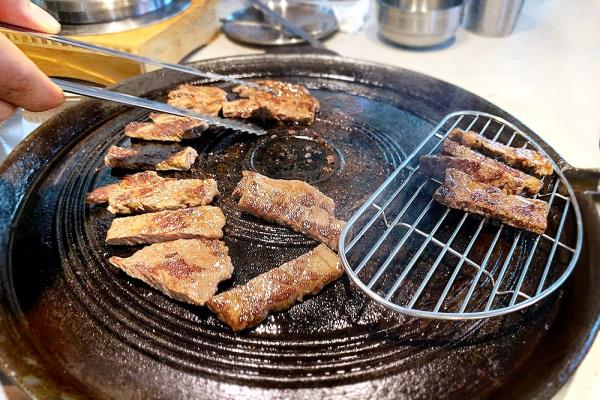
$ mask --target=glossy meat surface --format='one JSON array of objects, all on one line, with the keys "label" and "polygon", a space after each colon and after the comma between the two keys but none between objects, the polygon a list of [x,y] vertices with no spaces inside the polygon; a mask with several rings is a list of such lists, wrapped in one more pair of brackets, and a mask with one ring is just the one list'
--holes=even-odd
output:
[{"label": "glossy meat surface", "polygon": [[476,181],[466,174],[450,167],[446,172],[444,182],[436,191],[433,196],[435,200],[446,206],[482,215],[488,218],[496,219],[514,227],[527,230],[540,235],[545,232],[547,225],[548,203],[542,200],[525,198],[520,196],[504,194],[500,189],[486,185]]},{"label": "glossy meat surface", "polygon": [[336,250],[338,245],[339,236],[345,222],[334,217],[334,204],[332,199],[328,197],[312,186],[304,182],[296,180],[280,180],[269,178],[254,172],[243,171],[243,177],[233,193],[233,197],[239,199],[238,207],[242,210],[260,218],[286,226],[311,238],[321,242]]},{"label": "glossy meat surface", "polygon": [[145,170],[157,170],[161,171],[170,170],[186,171],[190,169],[199,154],[191,147],[179,148],[174,148],[170,146],[147,143],[130,148],[126,148],[115,146],[111,146],[104,160],[106,166],[113,168]]},{"label": "glossy meat surface", "polygon": [[108,262],[124,271],[129,275],[145,282],[152,287],[175,299],[189,303],[201,306],[212,296],[216,293],[218,283],[231,277],[233,269],[227,246],[221,240],[193,239],[181,239],[173,241],[153,244],[142,249],[127,258],[111,257]]},{"label": "glossy meat surface", "polygon": [[114,219],[107,234],[106,243],[112,245],[130,245],[165,242],[180,239],[204,238],[209,239],[220,239],[223,235],[222,229],[225,224],[225,217],[220,208],[211,206],[204,206],[192,208],[164,211]]},{"label": "glossy meat surface", "polygon": [[343,269],[336,254],[327,247],[321,244],[313,250],[299,257],[254,278],[244,285],[239,286],[210,298],[206,303],[210,310],[214,312],[220,320],[228,325],[235,331],[240,331],[255,326],[265,319],[269,313],[288,309],[297,302],[302,301],[305,296],[318,293],[326,285],[341,277],[343,273]]}]

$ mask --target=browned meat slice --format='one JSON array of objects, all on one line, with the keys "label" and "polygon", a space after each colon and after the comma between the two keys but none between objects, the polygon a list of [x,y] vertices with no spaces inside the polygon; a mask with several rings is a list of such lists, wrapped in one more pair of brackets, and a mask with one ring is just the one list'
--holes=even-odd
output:
[{"label": "browned meat slice", "polygon": [[168,104],[180,108],[189,109],[201,114],[216,116],[218,115],[223,105],[227,100],[227,93],[220,88],[207,86],[197,86],[186,84],[182,84],[168,94]]},{"label": "browned meat slice", "polygon": [[468,132],[457,128],[450,131],[449,138],[462,144],[480,151],[485,154],[495,157],[499,157],[508,164],[514,167],[530,170],[539,175],[552,175],[553,169],[551,162],[544,155],[537,151],[521,148],[516,148],[492,141],[484,137],[473,132]]},{"label": "browned meat slice", "polygon": [[476,160],[492,167],[514,177],[518,182],[522,182],[528,194],[534,194],[540,191],[542,187],[542,181],[535,177],[527,174],[521,171],[511,167],[501,162],[494,160],[474,151],[469,148],[451,140],[445,140],[443,143],[443,148],[442,152],[447,155],[454,157],[466,158]]},{"label": "browned meat slice", "polygon": [[166,178],[162,178],[155,172],[149,171],[139,173],[127,176],[118,182],[113,184],[107,185],[96,189],[87,195],[86,200],[91,203],[99,204],[108,202],[111,194],[124,190],[134,188],[151,186],[164,180]]},{"label": "browned meat slice", "polygon": [[493,160],[489,159],[482,160],[470,158],[445,156],[429,156],[427,155],[420,158],[419,170],[422,174],[439,179],[443,179],[446,168],[453,168],[468,174],[472,178],[477,181],[491,186],[499,188],[508,194],[519,194],[523,193],[532,194],[536,194],[541,188],[542,182],[532,176],[528,181],[512,175],[506,172],[504,168],[498,168]]},{"label": "browned meat slice", "polygon": [[152,212],[166,210],[172,210],[203,205],[210,204],[214,198],[219,194],[216,181],[212,179],[201,180],[197,179],[164,179],[152,185],[137,187],[115,191],[109,196],[109,202],[108,210],[114,214],[128,214],[138,212]]},{"label": "browned meat slice", "polygon": [[475,181],[468,175],[450,167],[446,172],[444,181],[434,194],[434,199],[446,206],[479,214],[492,219],[497,219],[509,225],[536,233],[541,234],[545,232],[547,224],[548,203],[541,200],[525,198],[520,196],[505,194],[499,189]]},{"label": "browned meat slice", "polygon": [[345,223],[335,218],[333,200],[305,182],[294,180],[278,180],[269,178],[254,172],[243,171],[243,177],[233,193],[234,198],[239,198],[238,206],[242,210],[263,219],[281,224],[323,243],[336,251],[340,233]]},{"label": "browned meat slice", "polygon": [[152,144],[144,144],[131,148],[125,148],[112,145],[104,159],[106,166],[113,168],[150,170],[174,170],[185,171],[189,170],[199,154],[192,147],[186,147],[182,149],[170,147],[171,146]]},{"label": "browned meat slice", "polygon": [[271,88],[274,93],[245,86],[238,86],[232,90],[239,95],[240,99],[229,102],[223,104],[223,114],[226,117],[239,118],[248,118],[269,119],[285,121],[295,121],[309,123],[314,121],[316,112],[318,112],[320,105],[317,99],[310,95],[310,93],[304,86],[272,80],[260,80],[255,82],[260,85]]},{"label": "browned meat slice", "polygon": [[265,319],[270,312],[286,310],[295,303],[301,301],[304,296],[318,293],[323,287],[342,276],[343,270],[336,254],[324,245],[319,245],[317,248],[299,257],[254,278],[246,284],[212,297],[206,303],[210,310],[214,312],[220,320],[227,324],[235,331],[240,331],[255,326]]},{"label": "browned meat slice", "polygon": [[182,239],[173,241],[153,244],[138,251],[128,258],[112,257],[108,260],[111,264],[121,269],[131,276],[141,280],[171,297],[181,301],[202,306],[216,292],[218,283],[231,277],[233,269],[226,245],[221,240],[191,239]]},{"label": "browned meat slice", "polygon": [[102,203],[107,201],[109,203],[108,210],[116,214],[125,214],[137,212],[150,212],[183,208],[209,204],[219,194],[216,181],[212,179],[201,180],[197,179],[178,179],[162,178],[152,171],[148,171],[128,176],[117,183],[101,187],[88,194],[87,201],[94,203]]},{"label": "browned meat slice", "polygon": [[148,140],[174,142],[179,142],[183,140],[194,139],[198,137],[208,128],[208,124],[202,121],[195,120],[188,118],[159,113],[150,113],[151,122],[132,122],[125,127],[125,135],[132,138]]},{"label": "browned meat slice", "polygon": [[131,245],[164,242],[180,239],[204,238],[211,239],[220,239],[223,233],[222,229],[225,224],[225,217],[220,208],[211,206],[202,206],[193,208],[164,211],[114,219],[108,232],[106,242],[111,245]]}]

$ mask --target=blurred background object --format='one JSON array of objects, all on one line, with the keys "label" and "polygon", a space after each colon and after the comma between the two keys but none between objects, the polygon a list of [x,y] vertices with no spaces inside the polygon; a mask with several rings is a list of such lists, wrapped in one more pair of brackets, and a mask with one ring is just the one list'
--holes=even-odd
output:
[{"label": "blurred background object", "polygon": [[[305,39],[294,33],[273,18],[257,7],[252,5],[235,11],[222,20],[222,30],[229,38],[238,42],[254,45],[269,46],[287,45],[305,43]],[[300,28],[309,36],[316,39],[326,38],[337,31],[338,26],[336,17],[332,9],[326,6],[327,3],[311,3],[281,0],[264,2],[263,6]]]},{"label": "blurred background object", "polygon": [[460,24],[463,4],[463,0],[376,0],[378,8],[377,15],[380,35],[390,41],[403,46],[414,47],[429,47],[439,45],[447,42],[453,38]]},{"label": "blurred background object", "polygon": [[[44,1],[38,0],[37,3],[51,11],[66,23],[61,34],[88,42],[170,62],[178,62],[194,50],[209,42],[218,32],[218,21],[216,15],[218,0],[110,0],[53,0]],[[5,32],[0,28],[2,32],[32,59],[49,76],[83,80],[103,85],[108,85],[152,69],[136,62],[108,56],[27,36],[22,34]],[[112,13],[99,7],[105,3],[122,5]],[[64,6],[63,11],[58,12],[59,6]],[[74,11],[78,4],[80,12]],[[79,24],[72,24],[76,21],[83,21]],[[141,13],[144,9],[150,12]]]},{"label": "blurred background object", "polygon": [[508,36],[513,32],[518,20],[524,1],[525,0],[467,0],[463,19],[465,28],[473,32],[483,36],[498,37]]}]

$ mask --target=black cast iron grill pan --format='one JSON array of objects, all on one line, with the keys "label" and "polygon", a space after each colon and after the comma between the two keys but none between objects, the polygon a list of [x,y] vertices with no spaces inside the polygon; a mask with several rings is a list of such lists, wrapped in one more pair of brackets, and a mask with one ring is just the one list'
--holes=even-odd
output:
[{"label": "black cast iron grill pan", "polygon": [[[117,270],[106,263],[109,255],[128,255],[137,249],[105,246],[103,238],[113,217],[102,207],[87,207],[82,199],[89,190],[119,178],[102,165],[102,157],[112,144],[130,145],[122,130],[128,122],[145,118],[146,113],[105,102],[87,101],[60,114],[26,139],[0,168],[0,357],[3,369],[35,398],[276,398],[500,398],[508,393],[515,398],[549,398],[568,377],[589,347],[596,330],[600,278],[592,264],[598,250],[587,241],[599,227],[589,195],[577,194],[586,229],[579,264],[566,286],[526,310],[483,321],[433,321],[399,315],[375,304],[345,277],[289,311],[272,315],[257,328],[236,335],[204,309],[178,303]],[[287,230],[240,213],[229,196],[245,167],[278,178],[299,178],[316,186],[336,200],[340,218],[348,219],[401,163],[445,115],[456,110],[473,109],[503,117],[541,144],[565,173],[569,167],[536,136],[508,114],[476,96],[458,88],[409,71],[331,56],[249,56],[198,63],[197,67],[246,79],[268,77],[306,84],[324,106],[313,126],[267,126],[270,134],[259,138],[226,130],[212,130],[189,144],[199,152],[199,159],[191,173],[172,173],[165,176],[216,177],[222,194],[217,203],[228,216],[225,238],[236,269],[232,280],[219,287],[222,291],[312,249],[316,243]],[[126,81],[113,90],[160,100],[175,86],[190,79],[188,75],[158,71]],[[567,244],[577,233],[565,226],[562,240]]]}]

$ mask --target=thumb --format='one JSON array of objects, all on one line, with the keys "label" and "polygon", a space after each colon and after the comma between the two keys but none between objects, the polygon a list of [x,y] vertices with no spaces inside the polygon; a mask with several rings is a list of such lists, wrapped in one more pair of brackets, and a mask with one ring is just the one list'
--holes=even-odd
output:
[{"label": "thumb", "polygon": [[58,33],[61,28],[60,24],[49,14],[38,6],[27,0],[0,0],[0,20],[13,25],[31,29],[38,31],[50,33]]}]

